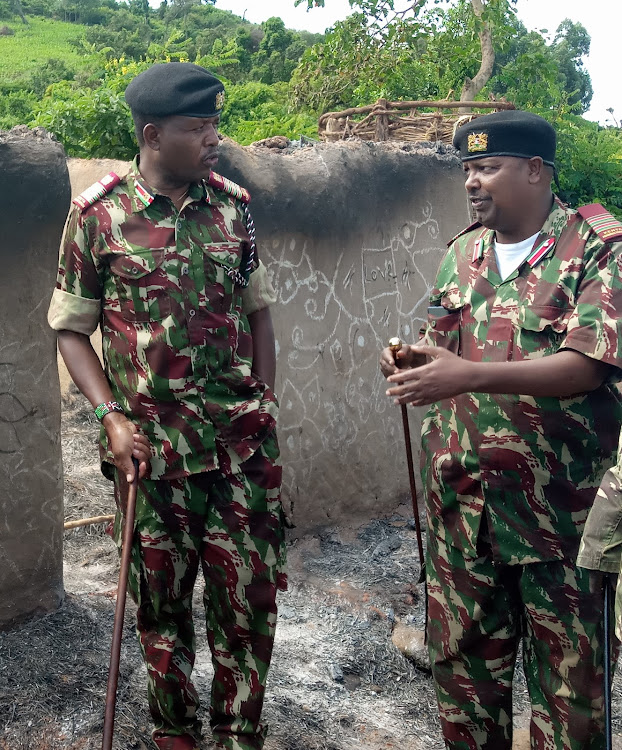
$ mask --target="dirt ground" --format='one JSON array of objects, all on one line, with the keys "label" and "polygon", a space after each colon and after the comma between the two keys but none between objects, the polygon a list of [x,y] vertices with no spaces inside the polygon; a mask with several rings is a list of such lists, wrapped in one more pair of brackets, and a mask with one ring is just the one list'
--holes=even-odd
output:
[{"label": "dirt ground", "polygon": [[[405,505],[403,516],[371,521],[360,529],[332,528],[317,536],[292,540],[289,551],[290,590],[280,596],[277,638],[263,717],[271,729],[265,750],[386,750],[433,750],[442,748],[431,678],[424,664],[417,665],[394,646],[391,637],[394,627],[422,628],[424,619],[423,587],[416,584],[419,568],[413,520]],[[93,526],[65,532],[65,602],[59,611],[0,634],[0,750],[94,750],[101,747],[101,733],[118,570],[117,552],[102,526]],[[65,514],[67,521],[112,512],[111,486],[99,473],[96,445],[97,426],[88,403],[71,387],[63,402],[63,449],[65,472]],[[146,707],[144,670],[133,630],[134,607],[129,599],[125,618],[114,750],[153,750]],[[207,699],[212,671],[201,614],[201,592],[197,585],[195,604],[198,652],[194,679],[201,695]],[[520,668],[516,677],[515,748],[527,748],[527,697]],[[622,749],[622,694],[618,685],[614,690],[614,748]]]}]

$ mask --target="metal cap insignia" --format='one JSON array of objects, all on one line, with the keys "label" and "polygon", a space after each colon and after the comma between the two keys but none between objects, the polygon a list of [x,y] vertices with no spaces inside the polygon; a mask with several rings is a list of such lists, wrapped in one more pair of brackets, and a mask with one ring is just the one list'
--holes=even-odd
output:
[{"label": "metal cap insignia", "polygon": [[220,91],[216,94],[215,99],[215,103],[216,109],[220,110],[223,108],[225,99],[225,93],[224,91]]},{"label": "metal cap insignia", "polygon": [[488,134],[482,132],[480,133],[472,133],[468,135],[468,153],[481,152],[485,152],[488,147]]}]

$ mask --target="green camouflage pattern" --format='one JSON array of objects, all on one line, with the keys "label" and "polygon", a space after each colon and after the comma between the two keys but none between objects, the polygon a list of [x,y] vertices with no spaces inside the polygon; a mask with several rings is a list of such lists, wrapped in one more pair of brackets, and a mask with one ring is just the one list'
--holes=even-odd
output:
[{"label": "green camouflage pattern", "polygon": [[[422,470],[427,492],[428,528],[446,543],[474,557],[482,517],[487,516],[495,561],[512,565],[575,557],[586,518],[605,471],[614,463],[622,415],[622,400],[612,378],[593,392],[564,398],[468,393],[432,405],[424,418],[422,428]],[[567,347],[618,368],[622,367],[622,282],[620,244],[605,244],[582,218],[556,200],[534,247],[548,243],[549,249],[533,267],[526,261],[503,282],[500,277],[493,248],[494,232],[479,226],[456,238],[442,263],[430,299],[430,306],[443,306],[449,313],[441,316],[430,315],[423,337],[428,344],[441,346],[475,362],[504,362],[540,358]]]},{"label": "green camouflage pattern", "polygon": [[449,750],[512,750],[512,681],[519,642],[522,636],[524,671],[531,701],[531,748],[538,750],[604,750],[604,640],[602,591],[590,592],[589,572],[576,567],[570,559],[512,566],[494,564],[489,541],[480,538],[477,555],[470,557],[431,533],[428,546],[427,578],[428,602],[428,642],[443,734]]},{"label": "green camouflage pattern", "polygon": [[[235,197],[204,182],[192,185],[180,212],[167,197],[156,194],[139,174],[136,161],[127,176],[100,199],[83,209],[73,206],[68,219],[61,254],[57,283],[50,307],[49,320],[53,328],[89,334],[101,325],[105,371],[116,399],[152,444],[151,479],[172,479],[220,467],[224,460],[236,471],[274,429],[278,406],[272,390],[252,374],[252,342],[247,314],[262,307],[256,288],[265,296],[264,307],[272,301],[264,273],[251,272],[249,289],[239,285],[233,279],[251,248],[241,203]],[[102,428],[102,458],[112,463]]]},{"label": "green camouflage pattern", "polygon": [[[280,498],[281,470],[277,439],[271,434],[237,473],[229,475],[214,471],[173,480],[140,480],[137,496],[135,532],[129,576],[129,589],[137,607],[137,631],[148,674],[149,707],[155,724],[154,739],[161,750],[190,750],[198,745],[202,725],[197,715],[200,700],[190,678],[195,657],[195,637],[192,614],[192,595],[199,567],[205,579],[204,601],[208,639],[214,670],[210,709],[210,725],[219,750],[261,750],[266,730],[260,719],[277,618],[276,591],[286,587],[284,529]],[[124,476],[115,479],[115,494],[118,509],[114,531],[119,548],[122,540],[123,503],[128,494]]]},{"label": "green camouflage pattern", "polygon": [[615,629],[618,639],[622,640],[622,567],[622,435],[621,433],[616,464],[605,473],[586,523],[580,545],[577,564],[585,568],[618,576],[615,599]]}]

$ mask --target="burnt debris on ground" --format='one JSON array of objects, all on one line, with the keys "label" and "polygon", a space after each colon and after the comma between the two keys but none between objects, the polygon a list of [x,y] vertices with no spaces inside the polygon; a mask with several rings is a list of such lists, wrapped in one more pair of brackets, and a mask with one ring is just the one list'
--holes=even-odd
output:
[{"label": "burnt debris on ground", "polygon": [[[271,727],[265,750],[381,750],[397,748],[436,750],[442,748],[434,692],[428,669],[405,657],[390,639],[396,624],[422,629],[425,615],[422,585],[417,585],[419,566],[413,519],[398,517],[371,521],[360,530],[326,529],[321,535],[293,540],[290,546],[289,591],[280,596],[277,636],[263,719]],[[65,532],[65,602],[59,611],[0,633],[0,750],[95,750],[100,747],[118,571],[118,552],[103,526],[90,526]],[[65,516],[67,520],[111,513],[114,506],[111,487],[98,470],[97,423],[87,402],[73,389],[63,403],[63,450],[65,470]],[[146,702],[145,675],[134,631],[134,607],[128,599],[122,648],[114,750],[153,750]],[[194,600],[198,650],[194,678],[205,705],[208,699],[212,671],[203,618],[200,584]],[[527,701],[523,680],[518,669],[516,711],[525,725]],[[614,703],[615,731],[619,732],[620,692],[616,686]],[[210,742],[206,720],[206,749]]]}]

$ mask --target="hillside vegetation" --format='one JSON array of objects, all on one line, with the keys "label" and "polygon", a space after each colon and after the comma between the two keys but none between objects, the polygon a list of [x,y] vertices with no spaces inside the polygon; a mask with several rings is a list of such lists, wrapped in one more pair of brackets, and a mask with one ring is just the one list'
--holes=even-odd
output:
[{"label": "hillside vegetation", "polygon": [[[381,97],[394,100],[459,98],[459,92],[480,75],[483,63],[482,30],[488,31],[493,61],[485,84],[476,96],[483,99],[504,97],[551,120],[559,135],[559,167],[562,197],[574,204],[599,201],[622,217],[622,136],[613,112],[613,126],[605,128],[582,119],[592,97],[591,81],[582,61],[589,51],[590,38],[583,26],[568,19],[555,31],[528,32],[515,15],[517,0],[485,0],[483,14],[475,14],[470,0],[421,0],[402,13],[394,12],[391,0],[352,0],[353,14],[323,35],[288,30],[277,16],[257,25],[219,8],[217,0],[165,0],[155,9],[145,0],[0,0],[0,130],[17,124],[42,125],[57,135],[70,156],[130,159],[137,148],[123,94],[131,78],[155,62],[174,60],[197,62],[213,71],[227,84],[227,100],[221,129],[243,145],[278,133],[295,140],[301,136],[317,137],[317,119],[322,112],[369,104]],[[316,0],[291,0],[312,5],[324,5]]]}]

